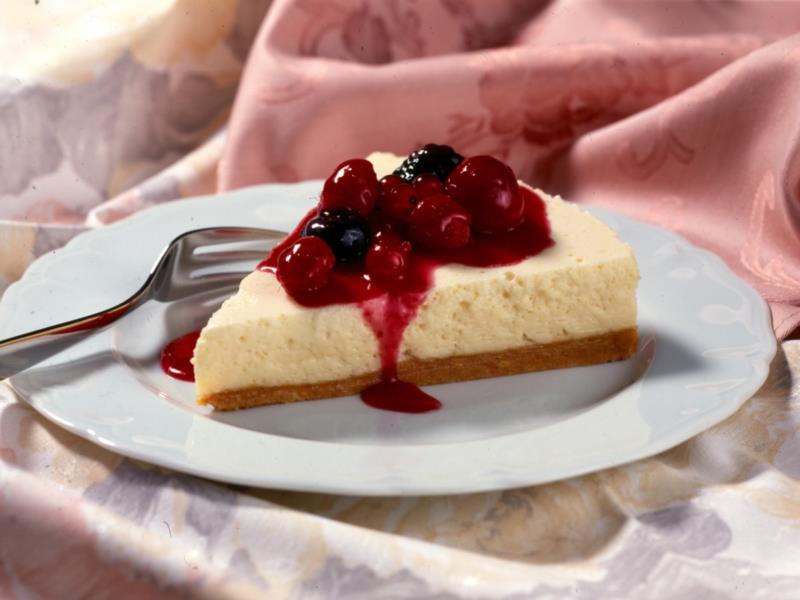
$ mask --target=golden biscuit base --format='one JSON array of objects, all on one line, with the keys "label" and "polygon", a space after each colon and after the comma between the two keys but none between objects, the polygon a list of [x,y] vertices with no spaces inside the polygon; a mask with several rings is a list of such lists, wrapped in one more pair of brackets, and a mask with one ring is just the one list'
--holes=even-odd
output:
[{"label": "golden biscuit base", "polygon": [[[428,359],[411,358],[398,364],[399,379],[419,385],[430,385],[555,369],[590,365],[627,359],[635,353],[639,342],[636,327],[615,332],[572,340],[542,344],[534,344],[502,351]],[[197,403],[212,406],[218,410],[227,411],[259,406],[329,398],[357,394],[367,387],[380,381],[380,372],[372,373],[338,380],[296,385],[272,386],[257,386],[215,393],[199,398]]]}]

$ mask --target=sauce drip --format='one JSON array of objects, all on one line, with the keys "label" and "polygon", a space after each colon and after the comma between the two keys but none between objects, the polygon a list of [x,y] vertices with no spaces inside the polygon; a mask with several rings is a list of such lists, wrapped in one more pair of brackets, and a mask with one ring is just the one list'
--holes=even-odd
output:
[{"label": "sauce drip", "polygon": [[193,382],[195,378],[194,375],[194,369],[191,361],[196,343],[200,335],[200,331],[192,331],[173,340],[166,345],[161,352],[160,363],[163,371],[173,377],[180,380]]},{"label": "sauce drip", "polygon": [[393,294],[389,293],[361,303],[361,309],[365,319],[372,329],[379,343],[381,366],[381,381],[361,391],[361,400],[369,406],[380,409],[406,413],[421,413],[439,409],[442,403],[423,391],[416,385],[400,380],[397,373],[398,355],[404,331],[413,318],[426,296],[424,292],[416,293],[411,292],[403,294]]},{"label": "sauce drip", "polygon": [[[440,409],[441,403],[414,384],[399,379],[397,368],[400,348],[405,330],[412,321],[433,285],[435,270],[440,266],[453,263],[472,267],[489,268],[516,264],[539,253],[553,244],[544,203],[534,192],[521,187],[525,200],[525,220],[520,226],[506,233],[488,235],[474,234],[466,245],[455,250],[433,251],[416,249],[412,252],[409,272],[406,277],[387,286],[371,281],[364,271],[363,264],[340,264],[335,267],[325,287],[315,291],[290,294],[293,300],[306,307],[320,307],[334,304],[353,303],[358,304],[366,321],[372,329],[378,342],[381,362],[381,381],[361,391],[361,398],[364,403],[378,409],[404,413],[420,413]],[[162,350],[161,365],[166,373],[181,380],[194,381],[194,372],[191,360],[199,332],[195,331],[173,340]],[[301,221],[285,240],[276,245],[264,261],[257,266],[259,270],[275,274],[279,254],[301,237],[304,225],[317,214],[314,208]]]},{"label": "sauce drip", "polygon": [[[553,244],[544,203],[535,193],[525,188],[521,188],[525,201],[525,221],[515,229],[505,233],[488,235],[474,234],[466,245],[455,250],[429,251],[415,248],[412,253],[409,273],[405,278],[388,286],[371,281],[364,272],[363,265],[336,265],[326,287],[312,292],[293,293],[290,297],[303,306],[318,307],[344,303],[354,303],[359,305],[379,344],[382,380],[361,392],[362,401],[373,407],[398,412],[425,412],[438,409],[441,403],[414,385],[398,379],[397,366],[400,347],[405,330],[412,321],[433,285],[435,270],[442,265],[454,263],[472,267],[488,268],[516,264],[539,253]],[[300,237],[306,222],[317,213],[313,209],[283,242],[274,248],[270,254],[257,268],[275,274],[279,254]]]},{"label": "sauce drip", "polygon": [[397,379],[391,379],[382,381],[367,388],[361,392],[361,399],[367,405],[377,409],[405,413],[423,413],[438,410],[442,406],[440,401],[425,392],[416,385]]}]

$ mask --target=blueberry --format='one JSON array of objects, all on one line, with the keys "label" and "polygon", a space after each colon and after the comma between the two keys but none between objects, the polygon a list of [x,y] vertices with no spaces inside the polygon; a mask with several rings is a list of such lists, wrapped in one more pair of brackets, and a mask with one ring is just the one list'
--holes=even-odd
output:
[{"label": "blueberry", "polygon": [[366,253],[370,246],[371,236],[368,220],[355,212],[346,210],[323,210],[307,223],[303,231],[303,235],[319,237],[326,242],[333,252],[339,262],[353,262],[361,259]]},{"label": "blueberry", "polygon": [[416,176],[426,173],[432,173],[443,183],[449,175],[464,158],[448,145],[428,144],[409,155],[402,164],[402,165],[393,172],[407,183],[411,184]]}]

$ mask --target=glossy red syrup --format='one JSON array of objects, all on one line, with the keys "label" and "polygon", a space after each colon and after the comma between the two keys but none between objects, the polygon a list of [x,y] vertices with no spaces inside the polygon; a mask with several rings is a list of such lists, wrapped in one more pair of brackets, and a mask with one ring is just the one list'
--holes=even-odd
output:
[{"label": "glossy red syrup", "polygon": [[423,391],[417,386],[399,379],[397,371],[398,354],[404,330],[414,317],[419,307],[424,301],[426,294],[422,292],[387,293],[361,303],[362,313],[378,339],[382,370],[382,381],[361,391],[361,398],[364,403],[375,408],[397,412],[412,413],[428,412],[441,408],[441,402]]},{"label": "glossy red syrup", "polygon": [[[379,344],[382,367],[382,381],[361,392],[361,399],[370,406],[397,412],[425,412],[438,409],[441,403],[411,383],[400,381],[397,376],[397,360],[404,331],[415,315],[433,284],[433,275],[436,268],[452,263],[475,267],[495,267],[516,264],[539,253],[553,244],[544,204],[536,194],[525,188],[521,188],[525,201],[525,222],[510,232],[489,235],[475,234],[465,246],[454,250],[432,251],[416,249],[412,252],[409,273],[404,279],[388,284],[381,284],[371,281],[364,271],[363,264],[345,265],[338,264],[334,269],[328,283],[316,291],[292,293],[291,297],[302,306],[317,307],[346,303],[355,303],[359,305]],[[270,254],[257,268],[275,274],[278,256],[300,236],[304,226],[317,213],[315,209],[310,211],[290,235],[272,250]]]},{"label": "glossy red syrup", "polygon": [[196,343],[200,335],[200,331],[193,331],[173,340],[162,349],[160,363],[163,371],[174,378],[185,381],[194,381],[194,369],[191,361]]},{"label": "glossy red syrup", "polygon": [[361,398],[364,403],[374,408],[395,412],[408,413],[423,413],[438,410],[442,406],[440,401],[425,392],[416,385],[397,379],[390,379],[382,381],[367,388],[361,392]]}]

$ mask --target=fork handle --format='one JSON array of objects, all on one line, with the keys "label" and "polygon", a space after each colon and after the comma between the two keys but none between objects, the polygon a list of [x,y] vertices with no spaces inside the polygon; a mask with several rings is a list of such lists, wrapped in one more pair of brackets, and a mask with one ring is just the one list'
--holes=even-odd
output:
[{"label": "fork handle", "polygon": [[55,325],[9,338],[0,341],[0,380],[10,377],[31,367],[89,337],[107,325],[115,321],[130,310],[132,303],[126,303],[106,311],[75,320]]}]

